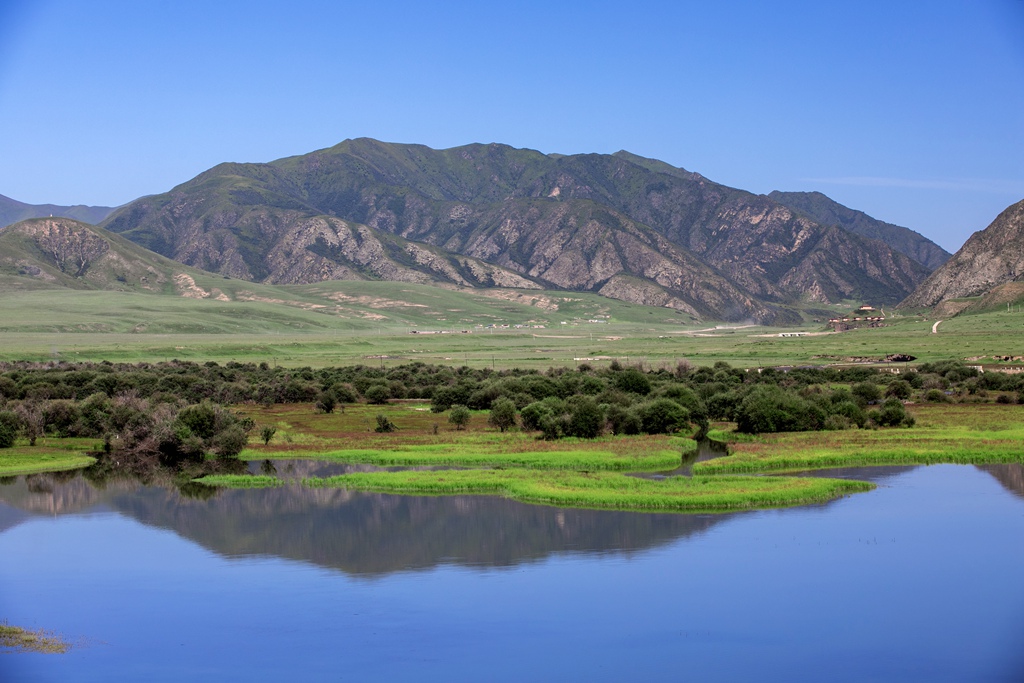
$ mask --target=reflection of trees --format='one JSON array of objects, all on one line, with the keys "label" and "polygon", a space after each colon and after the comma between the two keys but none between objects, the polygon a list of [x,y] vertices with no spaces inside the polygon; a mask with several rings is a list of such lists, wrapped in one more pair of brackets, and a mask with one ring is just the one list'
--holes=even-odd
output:
[{"label": "reflection of trees", "polygon": [[97,462],[85,469],[32,474],[21,477],[5,477],[0,483],[0,500],[20,509],[35,513],[64,514],[80,512],[106,501],[113,496],[126,495],[143,487],[157,487],[175,492],[180,496],[205,500],[217,495],[218,489],[196,484],[190,480],[207,474],[222,473],[245,473],[247,463],[235,459],[163,461],[151,454],[122,455],[114,454],[95,454]]}]

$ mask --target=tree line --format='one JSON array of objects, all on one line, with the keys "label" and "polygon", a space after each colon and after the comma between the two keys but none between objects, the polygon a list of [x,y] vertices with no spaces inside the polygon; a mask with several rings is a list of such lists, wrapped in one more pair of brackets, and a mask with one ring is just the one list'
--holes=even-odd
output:
[{"label": "tree line", "polygon": [[227,407],[238,404],[310,403],[323,413],[357,402],[381,405],[403,399],[429,400],[433,412],[448,413],[456,428],[468,418],[468,411],[489,411],[489,424],[501,430],[519,427],[549,439],[617,434],[668,433],[690,429],[706,430],[712,420],[734,421],[740,431],[752,433],[911,425],[913,420],[904,410],[904,402],[992,401],[1023,402],[1024,376],[981,372],[958,361],[930,362],[896,375],[865,367],[839,368],[825,367],[740,369],[723,362],[697,367],[683,361],[674,367],[649,368],[612,363],[606,367],[501,370],[409,363],[387,368],[359,365],[315,369],[272,367],[267,364],[170,361],[159,364],[0,362],[0,447],[9,446],[20,436],[33,441],[44,434],[103,438],[105,450],[145,451],[173,459],[211,453],[229,458],[241,451],[255,425],[234,415]]}]

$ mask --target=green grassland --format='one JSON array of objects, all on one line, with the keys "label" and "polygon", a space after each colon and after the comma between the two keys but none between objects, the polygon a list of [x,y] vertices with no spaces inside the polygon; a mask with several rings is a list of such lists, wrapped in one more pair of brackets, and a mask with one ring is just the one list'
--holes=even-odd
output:
[{"label": "green grassland", "polygon": [[12,448],[0,449],[0,476],[9,476],[75,469],[87,466],[95,462],[94,458],[85,455],[85,451],[94,449],[96,445],[95,440],[49,438],[38,441],[36,446],[19,444]]},{"label": "green grassland", "polygon": [[[988,404],[908,406],[917,424],[908,429],[851,430],[828,432],[785,433],[755,436],[738,435],[742,440],[730,444],[730,456],[694,464],[693,471],[703,475],[737,473],[796,471],[840,467],[950,463],[969,464],[1024,463],[1024,406]],[[716,432],[714,436],[730,440],[730,433]]]},{"label": "green grassland", "polygon": [[[1000,311],[945,319],[933,335],[934,320],[925,316],[890,317],[885,327],[834,333],[827,331],[822,310],[806,314],[808,323],[793,329],[694,321],[668,309],[636,306],[590,294],[525,290],[459,290],[405,283],[360,281],[277,287],[197,275],[196,286],[210,293],[216,288],[228,301],[129,292],[54,290],[19,291],[16,296],[0,296],[0,360],[64,360],[136,362],[177,359],[276,363],[289,366],[422,362],[475,367],[530,367],[571,366],[585,362],[597,367],[614,361],[673,366],[683,359],[701,366],[722,360],[741,367],[841,363],[853,358],[881,358],[894,353],[911,354],[921,361],[1024,355],[1024,313]],[[810,332],[801,337],[779,337],[780,332]],[[831,307],[838,313],[851,310],[849,303]]]},{"label": "green grassland", "polygon": [[[537,440],[536,435],[518,431],[500,432],[486,426],[487,411],[475,411],[466,430],[454,430],[447,422],[447,415],[430,413],[426,401],[408,401],[388,406],[352,405],[343,413],[317,414],[307,405],[277,405],[266,407],[245,407],[245,414],[258,424],[274,426],[278,431],[272,443],[251,445],[239,457],[248,460],[281,459],[315,459],[338,462],[407,467],[432,466],[522,468],[541,470],[611,471],[662,471],[678,467],[684,457],[697,448],[692,439],[662,435],[634,438],[608,436],[596,439]],[[377,433],[372,429],[377,414],[385,414],[399,429],[392,433]]]}]

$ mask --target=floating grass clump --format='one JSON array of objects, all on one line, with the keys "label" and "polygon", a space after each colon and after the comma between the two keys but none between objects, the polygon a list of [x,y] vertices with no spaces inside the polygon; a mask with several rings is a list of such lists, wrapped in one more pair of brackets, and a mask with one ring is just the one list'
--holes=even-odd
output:
[{"label": "floating grass clump", "polygon": [[72,647],[62,637],[43,631],[34,631],[10,625],[5,622],[0,622],[0,651],[7,650],[12,650],[16,652],[28,652],[46,654],[64,654]]},{"label": "floating grass clump", "polygon": [[558,506],[641,511],[712,512],[757,508],[780,507],[827,501],[846,494],[871,490],[875,486],[868,482],[819,478],[718,476],[712,477],[673,477],[662,480],[651,480],[604,472],[583,473],[554,471],[541,473],[521,470],[460,470],[456,471],[415,471],[358,473],[305,480],[307,485],[315,487],[336,487],[387,493],[422,495],[501,495],[528,503]]}]

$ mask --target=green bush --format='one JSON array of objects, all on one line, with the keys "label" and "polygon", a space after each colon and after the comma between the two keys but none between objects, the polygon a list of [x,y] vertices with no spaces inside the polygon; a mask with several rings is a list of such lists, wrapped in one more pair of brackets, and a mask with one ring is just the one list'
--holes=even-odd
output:
[{"label": "green bush", "polygon": [[13,446],[20,428],[20,420],[14,412],[8,410],[0,411],[0,448],[9,448]]},{"label": "green bush", "polygon": [[456,405],[451,408],[448,420],[449,423],[455,426],[456,430],[462,430],[469,423],[471,416],[469,409],[465,406],[461,405]]},{"label": "green bush", "polygon": [[605,417],[603,412],[593,398],[586,396],[582,396],[572,403],[564,428],[565,435],[583,438],[594,438],[600,435],[603,429]]},{"label": "green bush", "polygon": [[650,434],[674,433],[686,429],[689,425],[689,412],[675,401],[668,399],[658,399],[638,406],[637,413],[641,422],[643,432]]},{"label": "green bush", "polygon": [[650,393],[651,389],[651,385],[650,381],[645,374],[634,368],[629,368],[613,375],[612,380],[613,386],[619,390],[644,396]]},{"label": "green bush", "polygon": [[388,403],[391,396],[389,389],[386,386],[377,384],[371,386],[363,393],[368,403],[376,405],[383,405]]},{"label": "green bush", "polygon": [[511,427],[516,426],[516,405],[512,400],[505,398],[500,398],[492,404],[488,420],[488,424],[499,429],[502,432]]},{"label": "green bush", "polygon": [[762,385],[757,387],[747,395],[736,409],[737,431],[754,434],[793,431],[807,431],[821,429],[824,425],[827,415],[823,409],[785,391],[781,387],[770,385]]},{"label": "green bush", "polygon": [[875,423],[881,426],[912,426],[914,423],[914,418],[908,415],[902,402],[895,398],[891,398],[886,400],[878,410],[872,412],[871,416]]}]

